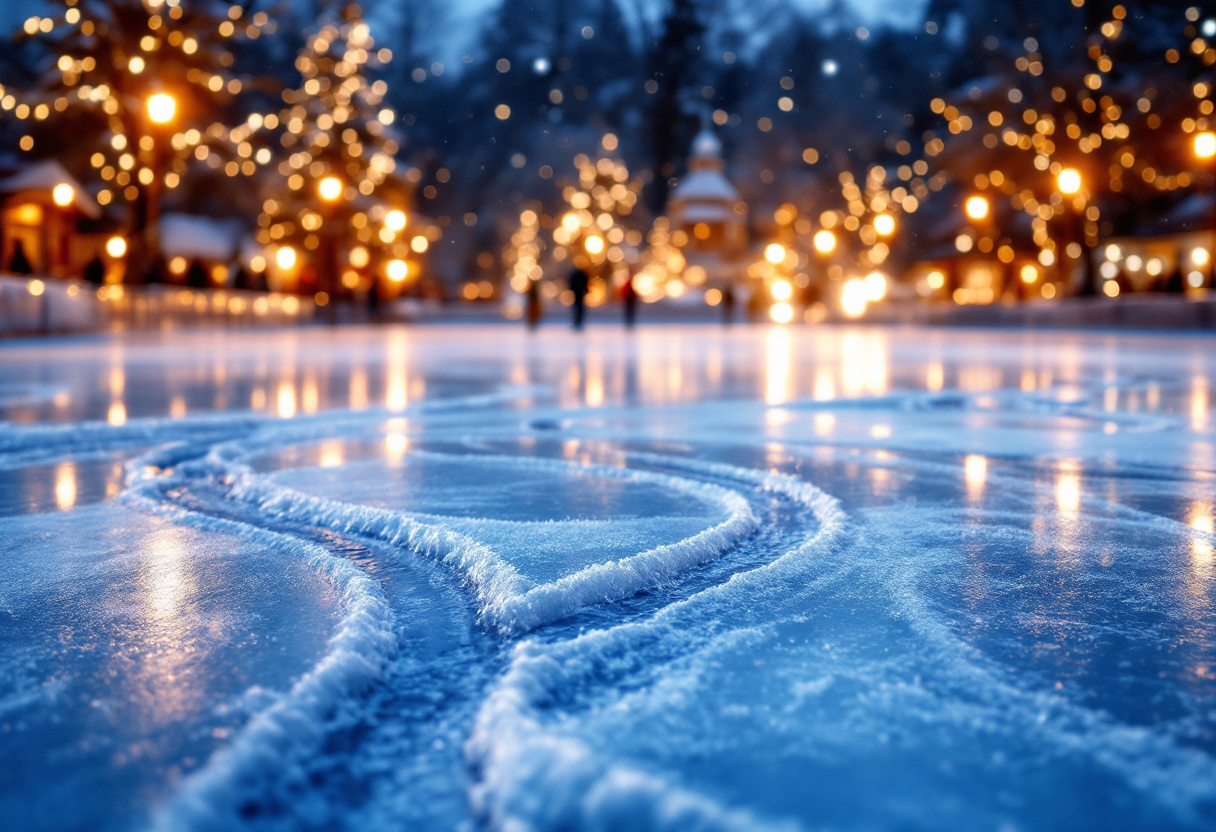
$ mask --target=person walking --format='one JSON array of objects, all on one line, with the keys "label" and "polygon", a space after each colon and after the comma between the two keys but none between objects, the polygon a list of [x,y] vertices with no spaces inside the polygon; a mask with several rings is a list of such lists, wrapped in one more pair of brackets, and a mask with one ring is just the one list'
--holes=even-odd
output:
[{"label": "person walking", "polygon": [[543,314],[543,308],[541,295],[539,287],[539,282],[535,280],[529,280],[528,288],[526,294],[526,317],[527,325],[530,330],[537,330]]},{"label": "person walking", "polygon": [[728,281],[723,290],[721,303],[722,307],[723,323],[728,326],[733,322],[734,309],[735,305],[735,297],[732,284]]},{"label": "person walking", "polygon": [[636,319],[638,298],[636,290],[634,286],[633,275],[629,273],[621,290],[625,325],[627,329],[631,329],[635,326]]},{"label": "person walking", "polygon": [[568,278],[568,286],[573,296],[573,326],[576,331],[583,328],[585,313],[585,302],[589,287],[589,275],[581,268],[575,268]]}]

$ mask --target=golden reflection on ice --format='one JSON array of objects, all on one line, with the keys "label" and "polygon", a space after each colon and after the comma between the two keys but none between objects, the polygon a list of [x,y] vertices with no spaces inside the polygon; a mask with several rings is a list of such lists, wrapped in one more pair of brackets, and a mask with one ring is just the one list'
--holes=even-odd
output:
[{"label": "golden reflection on ice", "polygon": [[330,441],[322,444],[320,451],[320,466],[324,468],[337,467],[342,465],[344,461],[343,444],[339,441]]},{"label": "golden reflection on ice", "polygon": [[836,419],[834,415],[830,413],[817,413],[814,417],[814,430],[817,435],[823,437],[829,436],[834,430]]},{"label": "golden reflection on ice", "polygon": [[315,374],[310,371],[304,380],[301,391],[301,410],[307,414],[312,414],[316,413],[319,407],[319,393],[317,381]]},{"label": "golden reflection on ice", "polygon": [[77,478],[75,466],[72,462],[62,462],[55,468],[55,493],[57,506],[61,510],[71,509],[75,504],[77,496]]},{"label": "golden reflection on ice", "polygon": [[1075,473],[1076,469],[1075,463],[1062,463],[1056,479],[1056,498],[1058,513],[1062,519],[1075,520],[1078,516],[1081,495],[1079,474]]},{"label": "golden reflection on ice", "polygon": [[1020,388],[1022,392],[1033,392],[1036,388],[1036,375],[1034,371],[1030,369],[1026,369],[1021,373]]},{"label": "golden reflection on ice", "polygon": [[115,401],[110,406],[107,413],[107,420],[110,425],[115,426],[121,426],[125,424],[127,420],[127,413],[125,405],[122,401]]},{"label": "golden reflection on ice", "polygon": [[843,336],[841,350],[841,371],[842,387],[846,396],[855,397],[863,394],[880,395],[886,393],[888,372],[886,338],[883,334],[849,332]]},{"label": "golden reflection on ice", "polygon": [[179,419],[185,417],[187,410],[187,406],[184,397],[177,395],[171,399],[169,410],[169,414],[172,418]]},{"label": "golden reflection on ice", "polygon": [[889,438],[892,434],[892,429],[890,425],[883,424],[873,425],[870,432],[872,437],[876,439],[884,439]]},{"label": "golden reflection on ice", "polygon": [[783,404],[791,398],[791,335],[788,329],[775,327],[768,330],[765,343],[765,403],[770,405]]},{"label": "golden reflection on ice", "polygon": [[123,397],[125,389],[125,376],[124,371],[120,368],[113,368],[109,374],[109,387],[111,398],[115,399],[119,399]]},{"label": "golden reflection on ice", "polygon": [[1216,555],[1213,548],[1211,537],[1216,528],[1213,518],[1213,507],[1211,503],[1196,501],[1191,505],[1189,526],[1199,534],[1192,535],[1191,542],[1192,562],[1198,568],[1207,571],[1213,564]]},{"label": "golden reflection on ice", "polygon": [[969,499],[977,500],[982,497],[986,483],[988,467],[988,462],[985,456],[972,454],[965,457],[964,464],[964,477],[967,487]]},{"label": "golden reflection on ice", "polygon": [[400,412],[407,407],[409,398],[406,362],[406,347],[404,334],[396,331],[391,338],[388,347],[388,353],[385,404],[386,408],[393,412]]},{"label": "golden reflection on ice", "polygon": [[348,399],[350,410],[365,410],[369,406],[368,379],[366,370],[361,367],[353,371],[350,378]]},{"label": "golden reflection on ice", "polygon": [[831,369],[826,367],[818,367],[815,372],[813,387],[813,399],[817,401],[832,401],[836,396],[835,383]]},{"label": "golden reflection on ice", "polygon": [[141,576],[149,611],[154,618],[163,619],[174,617],[180,613],[180,605],[184,594],[189,590],[187,574],[185,568],[188,556],[181,530],[170,528],[152,535],[143,557]]},{"label": "golden reflection on ice", "polygon": [[944,385],[944,370],[943,365],[939,362],[935,362],[929,366],[926,372],[926,387],[929,391],[936,392],[940,392]]},{"label": "golden reflection on ice", "polygon": [[408,438],[404,432],[394,431],[386,434],[384,442],[386,458],[391,467],[401,467],[408,449]]},{"label": "golden reflection on ice", "polygon": [[283,382],[278,386],[276,411],[279,418],[290,418],[294,416],[297,408],[296,395],[294,386],[288,382]]},{"label": "golden reflection on ice", "polygon": [[1208,383],[1206,377],[1197,375],[1192,380],[1191,403],[1191,420],[1192,428],[1197,431],[1203,430],[1207,427],[1208,409]]},{"label": "golden reflection on ice", "polygon": [[585,386],[584,397],[585,404],[590,407],[599,407],[604,403],[605,397],[604,372],[602,357],[598,352],[588,357],[587,368],[587,377]]}]

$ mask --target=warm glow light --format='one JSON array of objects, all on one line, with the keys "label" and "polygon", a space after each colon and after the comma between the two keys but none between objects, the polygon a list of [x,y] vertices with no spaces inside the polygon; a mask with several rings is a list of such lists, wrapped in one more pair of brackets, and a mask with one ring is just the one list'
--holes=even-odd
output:
[{"label": "warm glow light", "polygon": [[350,251],[348,259],[351,266],[355,268],[363,268],[367,266],[370,261],[370,254],[367,248],[363,246],[356,246]]},{"label": "warm glow light", "polygon": [[845,282],[841,295],[841,308],[846,316],[852,318],[860,317],[865,311],[867,303],[867,291],[863,281],[855,277]]},{"label": "warm glow light", "polygon": [[337,177],[331,176],[327,176],[320,180],[318,184],[318,195],[324,200],[330,202],[337,200],[342,195],[343,189],[342,183]]},{"label": "warm glow light", "polygon": [[865,278],[864,283],[865,297],[868,302],[877,302],[882,300],[886,296],[888,284],[887,277],[882,273],[877,271],[870,274]]},{"label": "warm glow light", "polygon": [[112,258],[120,258],[124,256],[127,250],[126,240],[119,236],[115,236],[108,239],[105,246],[106,253]]},{"label": "warm glow light", "polygon": [[773,305],[770,309],[770,316],[773,322],[780,324],[787,324],[791,322],[793,318],[793,308],[789,303],[781,302]]},{"label": "warm glow light", "polygon": [[767,261],[775,265],[780,263],[786,258],[786,250],[784,246],[779,243],[771,243],[765,249],[764,256]]},{"label": "warm glow light", "polygon": [[1038,269],[1032,265],[1028,264],[1023,266],[1020,272],[1020,276],[1022,281],[1027,284],[1033,284],[1038,278]]},{"label": "warm glow light", "polygon": [[1208,131],[1197,133],[1194,139],[1194,150],[1195,154],[1198,158],[1207,160],[1216,157],[1216,133]]},{"label": "warm glow light", "polygon": [[387,266],[386,272],[389,279],[395,282],[400,282],[405,280],[408,275],[408,265],[406,261],[400,259],[396,259],[389,262]]},{"label": "warm glow light", "polygon": [[771,294],[774,300],[779,301],[788,301],[792,296],[792,285],[786,280],[778,280],[771,286]]},{"label": "warm glow light", "polygon": [[75,192],[73,187],[67,183],[60,183],[55,185],[52,191],[52,198],[55,204],[60,207],[66,207],[72,204],[75,198]]},{"label": "warm glow light", "polygon": [[966,214],[970,219],[977,220],[982,220],[988,217],[990,210],[990,205],[988,200],[982,196],[972,196],[966,200],[964,208]]},{"label": "warm glow light", "polygon": [[1082,184],[1082,178],[1080,172],[1072,168],[1067,168],[1060,171],[1057,177],[1057,185],[1060,193],[1067,195],[1072,195],[1076,194],[1081,190]]},{"label": "warm glow light", "polygon": [[395,232],[400,232],[407,226],[407,216],[402,210],[391,210],[385,216],[384,223],[386,227]]},{"label": "warm glow light", "polygon": [[894,218],[887,214],[878,214],[873,221],[873,227],[876,233],[882,236],[890,236],[895,230],[896,223]]},{"label": "warm glow light", "polygon": [[147,110],[150,120],[156,124],[166,124],[174,118],[177,105],[176,101],[171,95],[164,93],[158,93],[151,96],[147,102]]},{"label": "warm glow light", "polygon": [[297,261],[297,254],[294,248],[287,246],[283,246],[276,251],[275,258],[275,262],[280,269],[286,271],[294,267]]},{"label": "warm glow light", "polygon": [[930,288],[935,290],[940,289],[945,285],[945,276],[943,272],[939,271],[933,271],[927,276],[926,280],[927,284]]},{"label": "warm glow light", "polygon": [[817,232],[813,238],[813,245],[817,252],[824,254],[832,252],[836,246],[836,236],[830,231],[825,229]]},{"label": "warm glow light", "polygon": [[1195,266],[1204,266],[1209,262],[1210,258],[1209,252],[1203,248],[1196,248],[1191,251],[1190,257],[1192,262]]},{"label": "warm glow light", "polygon": [[593,255],[597,255],[604,251],[605,245],[603,238],[593,235],[587,237],[584,242],[584,247],[587,252]]}]

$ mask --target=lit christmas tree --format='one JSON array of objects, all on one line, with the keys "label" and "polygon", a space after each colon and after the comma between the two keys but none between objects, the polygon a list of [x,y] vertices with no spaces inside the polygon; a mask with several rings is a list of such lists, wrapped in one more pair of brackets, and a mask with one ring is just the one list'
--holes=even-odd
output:
[{"label": "lit christmas tree", "polygon": [[[579,178],[563,187],[562,196],[567,208],[557,217],[551,217],[531,208],[522,212],[519,226],[502,258],[510,270],[512,289],[521,294],[528,292],[531,281],[541,280],[547,275],[554,280],[545,294],[560,296],[566,272],[580,267],[592,277],[587,302],[594,307],[611,297],[610,290],[619,289],[628,278],[631,265],[638,262],[638,250],[644,240],[638,226],[637,206],[643,182],[638,178],[631,178],[624,162],[606,156],[593,160],[583,153],[573,159]],[[553,247],[548,247],[538,231],[543,227],[552,227]],[[610,152],[618,147],[615,135],[607,134],[601,146]]]},{"label": "lit christmas tree", "polygon": [[[1058,12],[1078,16],[1065,33],[1048,32],[1051,43],[1025,37],[1010,67],[973,83],[950,100],[933,99],[932,110],[944,118],[949,136],[926,135],[925,154],[957,193],[969,223],[956,238],[957,251],[991,254],[1008,267],[1028,252],[1031,256],[1005,291],[1006,295],[1052,297],[1073,292],[1119,294],[1118,267],[1098,267],[1095,247],[1123,221],[1131,221],[1142,204],[1161,212],[1159,197],[1194,186],[1196,160],[1188,155],[1181,135],[1200,131],[1211,108],[1209,82],[1182,83],[1183,77],[1198,75],[1182,66],[1180,49],[1168,49],[1164,64],[1154,57],[1160,47],[1145,16],[1129,22],[1126,7],[1073,2],[1079,9]],[[1188,52],[1208,66],[1216,55],[1195,29],[1199,9],[1186,9]],[[955,287],[954,296],[958,302],[992,302],[992,292],[970,296],[968,287]],[[1079,58],[1072,46],[1078,38],[1087,46]],[[1001,41],[989,36],[986,47],[996,51]],[[1194,100],[1199,99],[1199,118],[1192,117]]]},{"label": "lit christmas tree", "polygon": [[381,277],[398,286],[418,270],[408,259],[424,253],[431,241],[428,234],[407,226],[411,187],[406,179],[395,176],[398,145],[390,129],[396,114],[383,103],[388,86],[384,80],[370,81],[365,71],[383,66],[392,59],[389,49],[377,49],[359,6],[348,2],[309,39],[295,62],[302,79],[299,88],[282,93],[286,107],[278,116],[281,127],[280,143],[289,156],[278,165],[282,185],[264,202],[258,241],[278,247],[277,262],[284,277],[296,268],[299,248],[313,253],[317,299],[324,303],[341,291],[380,291]]},{"label": "lit christmas tree", "polygon": [[[128,274],[138,276],[147,260],[159,253],[159,197],[162,188],[177,188],[191,158],[217,167],[226,166],[230,176],[255,172],[254,151],[241,127],[231,132],[219,123],[206,124],[222,106],[241,93],[250,80],[233,75],[234,56],[228,45],[235,37],[257,38],[275,27],[265,12],[245,20],[243,6],[214,3],[183,3],[177,0],[54,0],[54,15],[29,17],[22,26],[28,49],[43,43],[57,58],[34,90],[0,89],[0,107],[7,116],[31,123],[18,142],[22,150],[35,151],[35,144],[63,142],[64,128],[71,123],[69,153],[84,150],[102,182],[95,197],[102,206],[121,199],[130,205]],[[255,162],[269,163],[269,153],[260,153]]]}]

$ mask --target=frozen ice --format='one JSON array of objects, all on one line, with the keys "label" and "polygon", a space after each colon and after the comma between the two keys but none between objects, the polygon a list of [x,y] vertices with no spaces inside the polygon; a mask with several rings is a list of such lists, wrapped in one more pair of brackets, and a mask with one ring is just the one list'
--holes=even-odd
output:
[{"label": "frozen ice", "polygon": [[1206,830],[1216,827],[1216,449],[1210,403],[1216,365],[1211,337],[835,328],[593,327],[587,334],[465,326],[206,332],[0,344],[0,814],[18,829],[284,830],[289,829],[783,829]]}]

